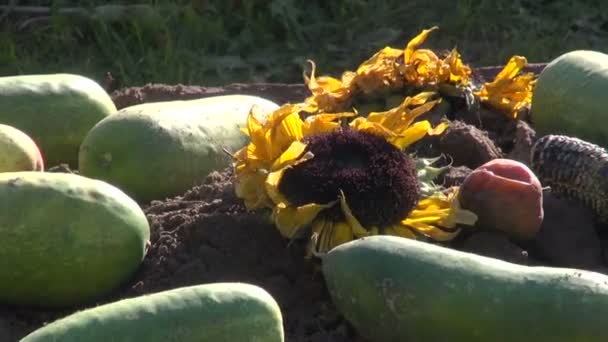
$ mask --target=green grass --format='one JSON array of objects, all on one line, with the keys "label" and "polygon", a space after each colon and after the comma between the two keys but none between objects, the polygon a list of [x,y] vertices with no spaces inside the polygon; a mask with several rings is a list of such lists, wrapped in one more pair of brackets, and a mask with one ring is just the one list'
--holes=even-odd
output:
[{"label": "green grass", "polygon": [[[430,35],[425,46],[437,50],[446,50],[456,46],[467,63],[474,66],[504,64],[513,53],[526,56],[529,62],[548,61],[567,51],[575,49],[592,49],[608,53],[608,2],[587,0],[573,2],[562,0],[409,0],[361,1],[292,0],[140,1],[151,5],[160,13],[159,17],[146,20],[143,15],[128,15],[133,19],[117,23],[69,18],[54,14],[50,20],[23,30],[17,30],[24,19],[9,15],[10,20],[4,20],[0,34],[0,75],[66,72],[78,73],[100,80],[110,71],[122,86],[139,85],[151,82],[215,85],[237,82],[302,82],[302,71],[308,68],[305,61],[313,58],[320,74],[339,75],[344,69],[353,69],[366,58],[384,46],[402,47],[422,29],[437,25],[441,28]],[[17,1],[19,5],[50,5],[55,9],[72,6],[82,1],[27,1]]]}]

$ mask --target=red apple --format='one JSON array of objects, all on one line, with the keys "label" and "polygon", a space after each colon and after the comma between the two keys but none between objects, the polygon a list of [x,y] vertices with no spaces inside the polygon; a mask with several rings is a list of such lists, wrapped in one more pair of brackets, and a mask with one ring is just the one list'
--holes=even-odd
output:
[{"label": "red apple", "polygon": [[480,166],[467,176],[460,187],[459,196],[461,207],[472,211],[479,217],[475,227],[483,229],[504,231],[514,238],[525,240],[533,239],[539,231],[544,216],[543,207],[543,197],[541,183],[531,170],[524,164],[515,160],[498,158],[490,161]]}]

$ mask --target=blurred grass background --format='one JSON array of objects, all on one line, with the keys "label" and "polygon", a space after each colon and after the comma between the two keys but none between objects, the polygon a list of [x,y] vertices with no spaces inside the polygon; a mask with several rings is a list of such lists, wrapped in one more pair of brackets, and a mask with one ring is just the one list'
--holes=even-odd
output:
[{"label": "blurred grass background", "polygon": [[[575,49],[592,49],[608,53],[608,0],[582,0],[574,2],[562,0],[387,0],[381,1],[339,0],[249,0],[139,1],[149,7],[129,7],[134,1],[30,1],[4,0],[10,4],[0,7],[0,76],[20,74],[70,72],[102,80],[109,71],[121,86],[141,85],[152,82],[210,85],[220,85],[235,82],[301,82],[306,59],[312,59],[316,62],[319,74],[339,75],[344,69],[354,69],[359,63],[384,46],[402,47],[422,29],[437,25],[441,29],[431,34],[424,46],[440,51],[457,47],[466,63],[475,66],[504,64],[512,54],[525,55],[530,63],[548,61],[567,51]],[[116,5],[93,10],[95,5]],[[77,11],[72,7],[85,7]]]}]

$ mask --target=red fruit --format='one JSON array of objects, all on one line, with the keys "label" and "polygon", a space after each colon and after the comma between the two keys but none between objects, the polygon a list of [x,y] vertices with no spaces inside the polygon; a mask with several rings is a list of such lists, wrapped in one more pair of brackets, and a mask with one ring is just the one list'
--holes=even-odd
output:
[{"label": "red fruit", "polygon": [[525,240],[533,239],[538,232],[544,217],[542,188],[540,182],[531,170],[524,164],[515,160],[498,158],[490,161],[480,166],[467,176],[460,188],[459,196],[461,207],[472,211],[479,217],[475,227],[483,229],[504,231],[514,238]]}]

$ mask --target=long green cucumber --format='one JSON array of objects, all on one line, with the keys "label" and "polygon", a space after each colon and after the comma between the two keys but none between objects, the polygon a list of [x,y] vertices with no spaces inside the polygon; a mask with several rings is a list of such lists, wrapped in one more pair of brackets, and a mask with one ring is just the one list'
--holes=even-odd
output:
[{"label": "long green cucumber", "polygon": [[150,234],[148,220],[137,203],[117,188],[109,184],[74,174],[23,171],[0,173],[0,303],[24,306],[49,307],[66,307],[90,302],[108,293],[122,284],[136,271],[144,257]]},{"label": "long green cucumber", "polygon": [[284,336],[282,315],[278,305],[271,295],[259,286],[243,283],[212,283],[179,288],[133,298],[126,299],[78,312],[42,327],[23,338],[20,342],[132,342],[136,341],[159,342],[284,342]]},{"label": "long green cucumber", "polygon": [[267,114],[279,107],[275,103],[259,97],[246,95],[227,95],[191,100],[146,103],[125,108],[101,121],[92,128],[82,143],[79,156],[79,170],[82,175],[106,181],[118,187],[140,202],[159,200],[178,195],[203,181],[210,172],[228,167],[232,162],[232,158],[226,152],[231,153],[248,143],[248,137],[239,129],[246,126],[247,117],[252,106],[257,105],[263,115]]},{"label": "long green cucumber", "polygon": [[539,135],[556,134],[573,136],[599,145],[608,148],[608,129],[604,124],[608,118],[606,90],[608,86],[608,54],[597,51],[587,50],[575,50],[560,55],[549,63],[540,74],[534,89],[531,105],[531,119],[533,126]]},{"label": "long green cucumber", "polygon": [[323,271],[330,294],[338,308],[363,336],[374,342],[391,341],[608,341],[608,332],[602,320],[608,316],[608,276],[594,272],[572,269],[524,266],[414,240],[389,236],[374,236],[360,239],[336,247],[323,258]]},{"label": "long green cucumber", "polygon": [[110,97],[98,83],[84,76],[71,74],[37,74],[0,77],[0,123],[12,126],[22,131],[31,137],[38,145],[48,166],[52,166],[62,163],[67,163],[72,167],[77,167],[78,150],[81,143],[88,131],[100,120],[115,112],[116,108]]},{"label": "long green cucumber", "polygon": [[44,160],[38,147],[34,141],[25,133],[11,126],[0,124],[0,172],[29,171],[44,171]]}]

